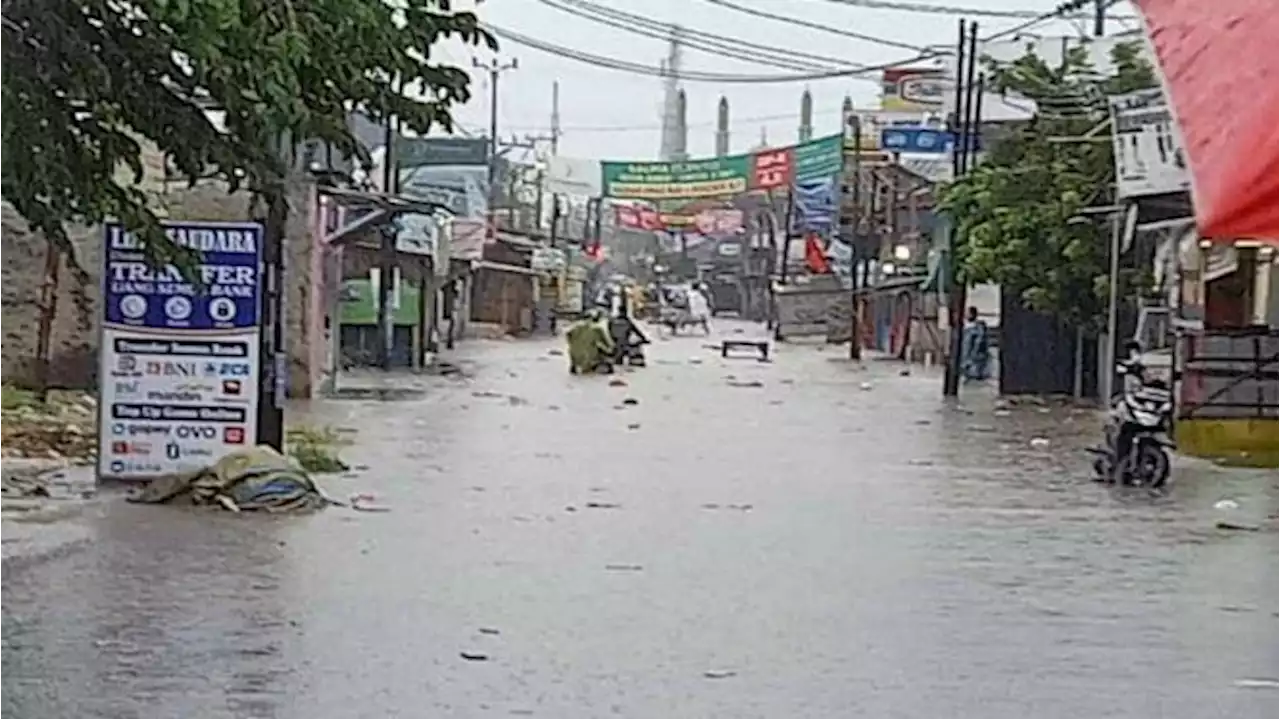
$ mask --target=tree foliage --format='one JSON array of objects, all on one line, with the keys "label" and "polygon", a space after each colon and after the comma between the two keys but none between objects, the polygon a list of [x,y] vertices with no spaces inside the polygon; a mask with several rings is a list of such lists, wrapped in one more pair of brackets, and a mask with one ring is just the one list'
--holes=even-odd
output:
[{"label": "tree foliage", "polygon": [[347,112],[359,108],[377,119],[393,114],[416,132],[450,126],[450,107],[469,98],[467,73],[436,61],[431,48],[450,35],[473,44],[497,47],[471,13],[451,13],[447,0],[401,0],[395,8],[381,0],[5,0],[3,15],[3,197],[51,241],[70,252],[64,226],[71,222],[98,223],[112,216],[142,235],[157,260],[176,256],[138,184],[143,172],[142,141],[152,142],[187,179],[214,178],[260,193],[280,193],[291,163],[282,150],[301,140],[319,139],[352,156],[364,153],[347,128]]},{"label": "tree foliage", "polygon": [[[957,236],[956,267],[958,278],[971,283],[998,283],[1007,291],[1017,292],[1027,307],[1056,314],[1075,326],[1090,326],[1102,313],[1107,297],[1108,232],[1104,216],[1091,221],[1081,214],[1086,207],[1111,204],[1115,192],[1110,126],[1100,131],[1096,128],[1108,120],[1107,96],[1155,86],[1156,78],[1135,44],[1119,44],[1112,53],[1114,71],[1106,76],[1094,70],[1083,47],[1068,51],[1062,65],[1053,68],[1031,53],[1010,63],[985,62],[989,88],[1037,101],[1038,112],[1034,120],[1009,126],[994,140],[980,165],[943,191],[942,206],[955,220]],[[1072,140],[1089,134],[1093,140]]]}]

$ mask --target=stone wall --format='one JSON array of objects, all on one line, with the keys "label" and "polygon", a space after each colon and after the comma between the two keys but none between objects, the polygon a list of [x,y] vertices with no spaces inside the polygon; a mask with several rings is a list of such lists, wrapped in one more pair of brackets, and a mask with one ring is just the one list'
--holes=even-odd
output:
[{"label": "stone wall", "polygon": [[[39,318],[39,301],[45,262],[45,243],[7,203],[1,216],[4,248],[0,279],[3,301],[0,323],[3,327],[2,368],[4,382],[30,386],[36,381],[35,351]],[[57,310],[51,340],[49,380],[54,387],[89,389],[96,385],[101,293],[102,228],[74,227],[69,230],[79,265],[88,273],[89,281],[83,291],[89,301],[84,312],[77,312],[75,281],[64,266],[58,287]],[[289,391],[291,396],[309,397],[313,385],[310,343],[315,335],[311,301],[315,236],[312,231],[313,183],[299,180],[290,193],[290,217],[285,241],[286,339],[290,372]],[[230,194],[218,183],[203,183],[191,189],[184,184],[157,187],[156,197],[170,219],[240,221],[250,217],[250,199],[247,193]]]}]

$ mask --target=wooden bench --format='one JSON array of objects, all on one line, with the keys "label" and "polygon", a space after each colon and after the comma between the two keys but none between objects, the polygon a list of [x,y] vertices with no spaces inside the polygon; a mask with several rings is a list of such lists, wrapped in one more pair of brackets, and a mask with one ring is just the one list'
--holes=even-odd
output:
[{"label": "wooden bench", "polygon": [[768,361],[769,357],[769,345],[768,341],[760,340],[722,340],[721,353],[722,358],[728,358],[731,350],[750,349],[754,349],[759,355],[760,361]]}]

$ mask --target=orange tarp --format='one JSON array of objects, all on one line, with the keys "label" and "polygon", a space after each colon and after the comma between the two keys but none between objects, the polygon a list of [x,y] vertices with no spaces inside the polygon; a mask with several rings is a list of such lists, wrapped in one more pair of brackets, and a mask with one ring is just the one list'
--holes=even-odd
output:
[{"label": "orange tarp", "polygon": [[1197,225],[1202,236],[1210,238],[1250,238],[1277,241],[1280,162],[1278,143],[1278,0],[1137,0],[1159,63],[1190,166]]}]

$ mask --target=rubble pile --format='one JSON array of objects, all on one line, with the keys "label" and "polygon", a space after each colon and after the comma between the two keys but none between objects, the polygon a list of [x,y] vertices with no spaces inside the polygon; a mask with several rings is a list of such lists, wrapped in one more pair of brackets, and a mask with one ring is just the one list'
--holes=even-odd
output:
[{"label": "rubble pile", "polygon": [[97,404],[93,396],[85,393],[59,392],[51,393],[47,402],[41,403],[24,397],[6,389],[6,399],[0,424],[0,449],[5,457],[22,457],[77,460],[89,460],[96,452],[96,426]]},{"label": "rubble pile", "polygon": [[218,507],[234,512],[251,511],[280,512],[314,511],[335,503],[323,495],[308,475],[285,457],[266,445],[228,454],[208,467],[196,471],[165,476],[150,481],[130,496],[129,501],[150,504],[173,503]]}]

